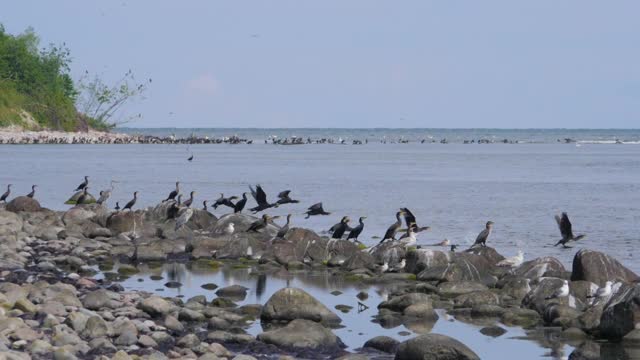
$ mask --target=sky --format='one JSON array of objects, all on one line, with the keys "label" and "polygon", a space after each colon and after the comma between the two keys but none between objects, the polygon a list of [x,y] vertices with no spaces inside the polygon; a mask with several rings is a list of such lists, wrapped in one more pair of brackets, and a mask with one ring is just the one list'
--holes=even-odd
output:
[{"label": "sky", "polygon": [[107,1],[65,0],[2,0],[0,21],[8,32],[16,34],[32,26],[45,44],[66,44],[73,54],[72,74],[77,78],[87,70],[113,83],[130,68],[139,80],[150,77],[153,81],[145,97],[125,107],[126,114],[142,113],[143,118],[130,123],[129,127],[234,127],[369,128],[380,127],[433,128],[637,128],[640,123],[640,2],[636,0],[608,2],[591,0],[482,1],[416,0],[390,1],[367,0],[207,1],[121,0]]}]

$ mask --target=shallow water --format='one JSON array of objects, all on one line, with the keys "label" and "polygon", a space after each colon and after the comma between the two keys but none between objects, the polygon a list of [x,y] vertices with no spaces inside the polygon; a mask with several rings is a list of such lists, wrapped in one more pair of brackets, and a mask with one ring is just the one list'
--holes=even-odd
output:
[{"label": "shallow water", "polygon": [[[394,215],[400,206],[409,207],[418,218],[418,225],[431,225],[433,230],[419,234],[419,244],[432,244],[446,238],[464,246],[471,244],[488,219],[495,222],[494,232],[488,243],[507,256],[514,255],[520,247],[525,251],[525,259],[546,255],[556,256],[569,267],[577,248],[592,248],[613,255],[635,271],[640,272],[637,247],[640,240],[640,147],[632,145],[521,144],[517,145],[409,144],[371,144],[363,146],[318,145],[280,146],[259,144],[247,145],[203,145],[187,147],[176,145],[36,145],[0,146],[0,184],[14,183],[13,195],[29,193],[31,183],[40,185],[36,197],[46,207],[60,209],[84,175],[91,175],[91,193],[107,188],[111,178],[119,181],[108,204],[126,204],[134,190],[141,191],[137,208],[155,204],[168,195],[177,179],[181,181],[184,194],[196,189],[196,202],[215,199],[220,192],[237,195],[248,190],[247,184],[261,183],[272,201],[279,190],[292,189],[291,197],[301,200],[300,204],[287,205],[268,211],[273,215],[295,214],[292,224],[319,231],[327,229],[346,214],[355,220],[364,215],[368,217],[361,240],[372,245],[395,220]],[[589,235],[571,250],[552,247],[560,237],[553,215],[561,210],[569,212],[576,234],[585,233]],[[320,201],[333,215],[304,220],[302,214],[307,206]],[[191,151],[196,158],[192,163],[186,160]],[[225,208],[214,211],[217,216],[227,213]]]},{"label": "shallow water", "polygon": [[[377,312],[377,306],[391,289],[385,287],[358,285],[330,275],[326,271],[298,272],[289,274],[277,273],[258,275],[251,269],[234,269],[222,266],[219,270],[191,270],[184,264],[175,263],[165,265],[159,268],[151,268],[144,264],[139,267],[140,272],[121,283],[128,290],[142,290],[156,293],[162,296],[184,296],[184,300],[197,295],[205,295],[209,301],[216,297],[215,292],[201,288],[202,284],[213,283],[221,287],[236,284],[249,288],[246,298],[240,301],[236,301],[237,305],[264,303],[278,290],[288,286],[302,288],[340,316],[344,327],[333,330],[351,350],[359,348],[369,339],[382,334],[403,341],[421,334],[432,332],[451,336],[467,345],[483,359],[513,359],[513,354],[526,354],[526,358],[539,358],[551,352],[546,343],[544,347],[538,342],[519,339],[526,336],[526,332],[521,328],[499,325],[508,331],[497,339],[483,335],[478,331],[484,326],[496,324],[491,320],[484,324],[471,324],[460,321],[442,311],[438,311],[439,317],[438,321],[428,320],[404,324],[396,324],[392,327],[386,328],[372,321]],[[572,347],[555,341],[552,358],[561,359],[572,351]],[[363,301],[370,308],[359,313],[356,295],[361,291],[366,291],[370,297]],[[258,319],[246,330],[254,336],[264,331]],[[181,282],[183,286],[179,288],[168,288],[163,285],[169,280]],[[340,304],[352,306],[352,310],[344,314],[333,307]],[[150,275],[160,275],[164,279],[155,281],[150,279]],[[336,296],[330,293],[337,290],[343,293]]]}]

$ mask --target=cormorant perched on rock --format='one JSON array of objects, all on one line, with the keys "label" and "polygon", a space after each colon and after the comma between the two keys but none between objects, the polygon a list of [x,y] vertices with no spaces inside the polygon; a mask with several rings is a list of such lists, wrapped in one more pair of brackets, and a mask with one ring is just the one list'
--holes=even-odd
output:
[{"label": "cormorant perched on rock", "polygon": [[87,199],[89,186],[85,186],[82,193],[78,198],[76,202],[77,205],[79,205],[83,204],[86,199]]},{"label": "cormorant perched on rock", "polygon": [[286,224],[280,228],[276,236],[276,238],[284,238],[284,237],[289,230],[290,226],[290,220],[292,215],[290,214],[288,214],[286,219]]},{"label": "cormorant perched on rock", "polygon": [[329,232],[332,233],[340,226],[345,219],[348,219],[348,216],[343,216],[339,222],[333,225],[329,228]]},{"label": "cormorant perched on rock", "polygon": [[353,239],[357,242],[359,236],[362,232],[364,228],[364,224],[363,220],[367,218],[363,216],[359,218],[359,225],[351,229],[348,236],[347,235],[347,240]]},{"label": "cormorant perched on rock", "polygon": [[485,246],[486,246],[486,242],[492,231],[492,228],[494,223],[492,221],[488,221],[484,230],[480,232],[475,241],[473,245],[471,246],[472,248],[478,245]]},{"label": "cormorant perched on rock", "polygon": [[456,244],[452,244],[450,247],[450,251],[453,252],[455,252],[455,249],[459,246]]},{"label": "cormorant perched on rock", "polygon": [[403,211],[404,215],[405,222],[407,226],[407,227],[412,226],[413,226],[415,234],[416,233],[423,231],[428,230],[431,228],[429,226],[421,227],[417,226],[416,218],[408,208],[402,208],[399,210]]},{"label": "cormorant perched on rock", "polygon": [[351,229],[348,224],[350,221],[350,217],[346,216],[341,219],[340,223],[339,223],[334,226],[335,227],[333,233],[331,237],[333,239],[341,239],[344,234],[346,231],[350,231]]},{"label": "cormorant perched on rock", "polygon": [[247,232],[258,232],[258,230],[265,228],[272,220],[278,218],[278,216],[274,217],[272,217],[267,214],[263,214],[261,219],[257,220],[250,224],[250,225],[246,231]]},{"label": "cormorant perched on rock", "polygon": [[179,230],[182,226],[186,225],[187,223],[193,215],[194,211],[192,208],[186,208],[181,210],[178,219],[176,220],[175,231]]},{"label": "cormorant perched on rock", "polygon": [[11,188],[12,184],[9,184],[8,183],[6,192],[1,196],[0,197],[0,202],[8,202],[6,201],[11,192]]},{"label": "cormorant perched on rock", "polygon": [[228,198],[225,198],[223,193],[220,193],[220,196],[213,205],[214,210],[215,208],[216,210],[218,206],[224,205],[233,209],[235,208],[235,204],[232,201],[239,198],[236,196],[232,196]]},{"label": "cormorant perched on rock", "polygon": [[381,243],[388,239],[395,240],[395,236],[399,228],[401,227],[402,223],[401,216],[405,213],[401,210],[396,213],[396,222],[390,226],[387,230],[385,234],[380,242]]},{"label": "cormorant perched on rock", "polygon": [[124,210],[129,209],[131,212],[132,210],[132,208],[135,204],[137,201],[137,197],[138,193],[137,191],[133,193],[133,199],[128,202],[123,209]]},{"label": "cormorant perched on rock", "polygon": [[245,191],[242,195],[242,199],[238,200],[234,206],[234,213],[241,213],[244,208],[246,204],[247,200],[246,192]]},{"label": "cormorant perched on rock", "polygon": [[116,205],[114,209],[117,211],[121,210],[120,209],[119,202],[116,202]]},{"label": "cormorant perched on rock", "polygon": [[182,194],[179,194],[176,201],[172,204],[171,205],[167,211],[167,218],[170,219],[176,218],[181,208],[180,209],[182,198]]},{"label": "cormorant perched on rock", "polygon": [[37,186],[38,185],[32,185],[32,190],[28,195],[27,193],[27,197],[32,198],[33,198],[35,194],[35,190]]},{"label": "cormorant perched on rock", "polygon": [[251,193],[255,200],[258,205],[250,210],[255,213],[265,210],[272,207],[277,207],[279,203],[274,203],[272,204],[268,203],[266,194],[262,188],[261,185],[257,185],[255,189],[250,185],[249,185]]},{"label": "cormorant perched on rock", "polygon": [[281,204],[279,205],[290,203],[299,203],[299,200],[295,200],[290,198],[289,195],[291,191],[292,190],[287,190],[280,192],[278,195],[279,201],[278,199],[277,204]]},{"label": "cormorant perched on rock", "polygon": [[332,213],[324,211],[322,202],[313,205],[308,208],[306,212],[306,216],[305,219],[307,219],[311,216],[318,215],[329,215]]},{"label": "cormorant perched on rock", "polygon": [[163,202],[171,200],[175,200],[176,197],[179,193],[180,192],[179,187],[179,182],[176,182],[175,190],[171,191],[167,198],[164,200],[163,201]]},{"label": "cormorant perched on rock", "polygon": [[587,236],[583,234],[582,235],[574,236],[572,229],[572,225],[570,221],[566,212],[564,212],[560,215],[556,215],[555,218],[560,230],[562,237],[563,238],[554,245],[556,246],[561,245],[565,248],[570,248],[566,244],[572,241],[577,241]]},{"label": "cormorant perched on rock", "polygon": [[208,207],[207,205],[208,201],[206,200],[204,200],[203,203],[203,209],[204,211],[208,211]]},{"label": "cormorant perched on rock", "polygon": [[190,198],[185,201],[184,201],[183,205],[186,207],[190,207],[193,203],[194,199],[195,191],[191,191],[190,196]]},{"label": "cormorant perched on rock", "polygon": [[78,186],[74,191],[78,191],[83,190],[88,186],[89,180],[89,176],[84,176],[84,181],[79,185]]}]

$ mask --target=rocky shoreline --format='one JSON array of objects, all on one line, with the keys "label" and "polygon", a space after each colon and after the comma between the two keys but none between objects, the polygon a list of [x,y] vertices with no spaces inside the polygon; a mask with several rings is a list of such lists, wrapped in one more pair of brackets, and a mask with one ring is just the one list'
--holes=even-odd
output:
[{"label": "rocky shoreline", "polygon": [[[342,322],[339,316],[301,288],[281,288],[264,304],[236,305],[236,301],[245,297],[248,289],[237,285],[219,287],[213,300],[200,295],[191,298],[163,297],[145,291],[126,291],[118,282],[137,272],[136,264],[184,261],[195,267],[208,268],[247,266],[260,273],[325,271],[354,283],[389,285],[389,298],[379,304],[374,321],[382,325],[436,322],[441,311],[460,319],[491,320],[480,332],[500,336],[504,325],[545,331],[550,329],[577,348],[569,359],[600,359],[604,343],[619,342],[624,349],[640,347],[640,278],[609,255],[589,250],[578,250],[570,270],[554,257],[535,258],[511,269],[495,265],[505,258],[489,246],[456,253],[424,248],[407,248],[392,241],[371,249],[362,249],[350,241],[329,239],[304,228],[291,228],[283,239],[273,239],[278,229],[274,224],[256,233],[243,232],[257,218],[239,213],[220,217],[196,208],[187,225],[176,230],[175,219],[166,220],[171,202],[132,212],[113,212],[98,204],[76,206],[65,212],[42,209],[36,200],[21,196],[0,207],[0,351],[6,359],[159,359],[172,358],[213,359],[291,359],[295,358],[388,359],[480,359],[473,349],[448,336],[430,333],[428,328],[423,334],[401,343],[387,336],[374,337],[350,353],[332,330]],[[254,337],[245,330],[258,320],[266,331]],[[234,234],[224,233],[230,221],[236,225]],[[385,263],[397,272],[384,272],[380,265]],[[611,280],[610,293],[598,291],[606,287]],[[100,270],[104,279],[95,278]]]},{"label": "rocky shoreline", "polygon": [[177,138],[173,136],[164,137],[145,135],[133,135],[118,133],[93,131],[83,132],[67,132],[43,130],[44,131],[12,131],[0,129],[0,144],[20,145],[29,144],[224,144],[231,144],[252,143],[252,140],[242,139],[234,136],[221,138],[197,137]]}]

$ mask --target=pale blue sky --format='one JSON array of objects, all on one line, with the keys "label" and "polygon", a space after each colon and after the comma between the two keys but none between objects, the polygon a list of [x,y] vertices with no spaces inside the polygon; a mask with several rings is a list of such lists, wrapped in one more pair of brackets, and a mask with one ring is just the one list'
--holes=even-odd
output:
[{"label": "pale blue sky", "polygon": [[533,1],[431,1],[421,0],[387,1],[360,0],[286,1],[188,1],[128,0],[104,1],[70,0],[2,0],[0,19],[8,32],[17,33],[32,25],[45,43],[65,43],[72,50],[74,75],[89,70],[113,79],[130,69],[141,78],[154,78],[146,100],[127,108],[131,112],[142,111],[144,118],[129,125],[137,127],[411,127],[585,128],[638,127],[640,115],[640,1],[537,0]]}]

